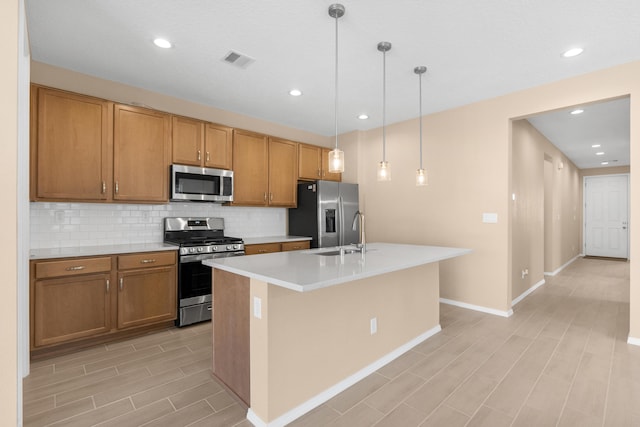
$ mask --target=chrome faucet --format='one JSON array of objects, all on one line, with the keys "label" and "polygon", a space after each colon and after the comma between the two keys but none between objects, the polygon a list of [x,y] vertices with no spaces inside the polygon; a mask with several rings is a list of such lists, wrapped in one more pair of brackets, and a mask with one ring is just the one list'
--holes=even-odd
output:
[{"label": "chrome faucet", "polygon": [[359,236],[359,243],[355,245],[363,253],[367,252],[366,251],[365,228],[365,218],[363,212],[357,211],[354,215],[352,226],[352,230],[356,231],[355,230],[359,219],[359,225],[360,229]]}]

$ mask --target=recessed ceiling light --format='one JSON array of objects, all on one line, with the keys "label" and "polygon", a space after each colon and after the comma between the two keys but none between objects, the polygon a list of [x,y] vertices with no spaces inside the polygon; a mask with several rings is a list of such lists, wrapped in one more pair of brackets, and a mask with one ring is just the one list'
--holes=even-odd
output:
[{"label": "recessed ceiling light", "polygon": [[608,161],[605,161],[601,162],[601,165],[607,165],[610,163]]},{"label": "recessed ceiling light", "polygon": [[574,57],[579,55],[583,53],[584,49],[582,48],[577,47],[568,50],[563,53],[563,56],[566,58]]},{"label": "recessed ceiling light", "polygon": [[576,109],[570,112],[571,115],[578,115],[583,113],[585,111],[582,109]]},{"label": "recessed ceiling light", "polygon": [[605,152],[597,152],[596,155],[600,156],[605,154]]},{"label": "recessed ceiling light", "polygon": [[594,144],[590,147],[594,148],[598,148],[601,147],[601,144]]},{"label": "recessed ceiling light", "polygon": [[366,114],[361,114],[356,117],[361,120],[365,120],[369,118],[370,117]]},{"label": "recessed ceiling light", "polygon": [[172,47],[172,43],[165,39],[160,38],[156,38],[153,42],[158,47],[167,49]]},{"label": "recessed ceiling light", "polygon": [[289,92],[290,95],[295,97],[300,96],[302,95],[302,91],[298,89],[291,89]]}]

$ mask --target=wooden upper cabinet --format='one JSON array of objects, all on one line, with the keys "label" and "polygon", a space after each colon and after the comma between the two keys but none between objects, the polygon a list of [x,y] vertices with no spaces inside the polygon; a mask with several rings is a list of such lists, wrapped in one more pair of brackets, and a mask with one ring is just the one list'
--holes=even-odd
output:
[{"label": "wooden upper cabinet", "polygon": [[340,182],[342,178],[341,173],[333,173],[329,172],[329,161],[328,156],[331,149],[326,148],[322,148],[321,153],[322,175],[321,179],[325,180],[336,181]]},{"label": "wooden upper cabinet", "polygon": [[204,166],[207,167],[223,169],[232,169],[233,165],[233,158],[232,154],[233,150],[233,129],[228,127],[208,123],[205,125]]},{"label": "wooden upper cabinet", "polygon": [[321,179],[321,170],[322,166],[320,157],[321,153],[321,148],[319,147],[306,144],[299,144],[298,153],[298,178],[304,180],[314,180]]},{"label": "wooden upper cabinet", "polygon": [[232,204],[254,206],[267,206],[268,202],[267,194],[269,189],[268,182],[268,137],[260,134],[239,130],[234,130],[233,135],[233,160],[234,182],[234,200]]},{"label": "wooden upper cabinet", "polygon": [[100,99],[39,87],[33,87],[34,94],[32,98],[36,105],[32,105],[32,129],[37,132],[32,136],[31,159],[31,200],[49,200],[53,199],[99,201],[108,200],[111,189],[111,103]]},{"label": "wooden upper cabinet", "polygon": [[276,138],[269,138],[269,199],[268,203],[270,206],[289,207],[295,207],[297,199],[297,179],[298,169],[297,165],[298,155],[297,153],[298,147],[297,143]]},{"label": "wooden upper cabinet", "polygon": [[208,123],[198,120],[177,116],[172,116],[172,162],[178,164],[224,169],[232,169],[232,128]]},{"label": "wooden upper cabinet", "polygon": [[202,166],[204,133],[204,123],[201,121],[178,116],[172,116],[172,163],[197,166]]},{"label": "wooden upper cabinet", "polygon": [[171,120],[168,114],[142,108],[115,104],[114,109],[114,188],[113,199],[123,201],[168,202],[170,151],[170,137]]}]

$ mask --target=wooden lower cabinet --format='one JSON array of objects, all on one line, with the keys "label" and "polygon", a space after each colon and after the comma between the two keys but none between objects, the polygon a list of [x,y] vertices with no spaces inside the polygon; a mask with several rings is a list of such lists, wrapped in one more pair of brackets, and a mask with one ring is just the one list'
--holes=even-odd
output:
[{"label": "wooden lower cabinet", "polygon": [[33,292],[33,329],[34,333],[33,342],[35,347],[45,346],[106,333],[111,330],[110,273],[102,273],[71,277],[67,277],[39,280],[35,281]]},{"label": "wooden lower cabinet", "polygon": [[122,272],[118,274],[119,289],[118,294],[118,316],[117,327],[121,329],[167,320],[176,319],[177,304],[176,299],[176,267],[160,267]]},{"label": "wooden lower cabinet", "polygon": [[31,283],[30,287],[31,351],[38,354],[55,353],[55,349],[81,347],[97,340],[107,341],[125,333],[158,325],[170,324],[177,314],[177,255],[174,250],[133,254],[70,258],[31,261],[30,266]]},{"label": "wooden lower cabinet", "polygon": [[285,251],[301,250],[310,248],[310,241],[294,241],[290,242],[279,242],[259,244],[251,244],[245,245],[245,255],[250,255],[270,253]]}]

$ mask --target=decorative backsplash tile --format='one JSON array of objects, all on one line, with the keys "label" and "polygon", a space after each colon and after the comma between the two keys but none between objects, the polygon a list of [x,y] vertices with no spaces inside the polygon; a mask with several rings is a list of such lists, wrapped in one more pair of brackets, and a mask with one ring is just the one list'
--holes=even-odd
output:
[{"label": "decorative backsplash tile", "polygon": [[189,216],[204,217],[224,217],[226,235],[240,238],[286,235],[286,208],[229,207],[210,203],[171,203],[164,205],[77,203],[63,203],[31,202],[30,207],[30,248],[35,249],[78,246],[84,246],[163,242],[163,218],[168,216],[183,217]]}]

